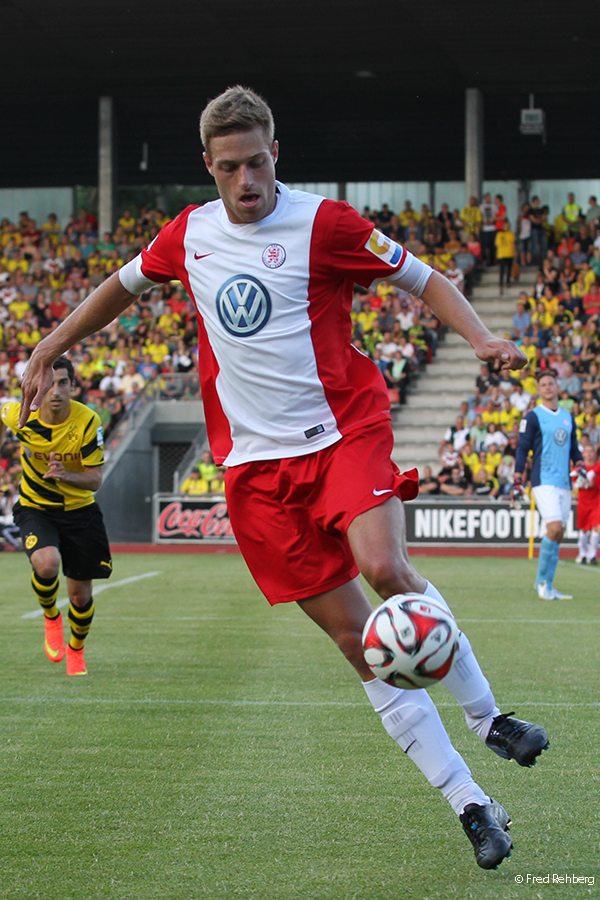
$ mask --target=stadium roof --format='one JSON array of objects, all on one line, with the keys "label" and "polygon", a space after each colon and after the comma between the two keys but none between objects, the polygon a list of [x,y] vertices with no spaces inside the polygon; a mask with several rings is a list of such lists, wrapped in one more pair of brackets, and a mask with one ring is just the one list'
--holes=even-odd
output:
[{"label": "stadium roof", "polygon": [[[197,184],[210,182],[201,162],[196,120],[206,100],[237,81],[260,90],[273,106],[281,148],[279,175],[289,181],[460,180],[464,177],[464,90],[476,86],[484,92],[486,179],[597,177],[600,128],[599,1],[582,0],[573,8],[557,0],[504,0],[502,4],[393,0],[386,4],[352,0],[225,0],[219,4],[196,0],[102,0],[99,4],[77,0],[0,0],[0,32],[2,37],[0,188],[97,183],[98,96],[114,96],[119,122],[119,184],[168,183]],[[529,94],[546,113],[547,139],[519,134],[520,109],[529,105]],[[143,142],[149,143],[149,170],[140,171]]]}]

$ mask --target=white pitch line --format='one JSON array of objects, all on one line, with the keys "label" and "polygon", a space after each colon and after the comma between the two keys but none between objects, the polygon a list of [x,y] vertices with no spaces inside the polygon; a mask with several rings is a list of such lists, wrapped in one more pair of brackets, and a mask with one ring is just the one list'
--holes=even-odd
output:
[{"label": "white pitch line", "polygon": [[[83,698],[79,697],[64,698],[52,697],[43,698],[10,697],[0,699],[0,703],[29,703],[52,704],[56,703],[71,704],[134,705],[146,706],[159,705],[190,706],[217,705],[226,706],[249,707],[365,707],[365,701],[300,701],[254,700],[198,699],[168,699],[164,698],[132,699]],[[580,703],[525,700],[513,702],[518,708],[528,706],[560,709],[565,708],[575,708],[600,709],[600,701],[595,701]],[[460,706],[455,702],[441,702],[434,704],[439,708],[448,708],[460,711]]]},{"label": "white pitch line", "polygon": [[498,619],[472,618],[464,618],[459,615],[457,619],[459,626],[463,623],[498,624],[504,624],[508,625],[521,624],[573,625],[573,624],[582,625],[600,624],[600,619],[596,620],[592,619],[556,619],[551,620],[541,619],[514,619],[510,618]]},{"label": "white pitch line", "polygon": [[[152,571],[136,576],[129,577],[116,582],[100,584],[93,589],[94,596],[106,590],[138,581],[149,577],[153,577],[162,573],[158,571]],[[39,617],[43,615],[43,610],[40,608],[22,615],[21,618],[26,619]],[[65,606],[70,602],[68,597],[57,601],[56,605],[59,609]]]}]

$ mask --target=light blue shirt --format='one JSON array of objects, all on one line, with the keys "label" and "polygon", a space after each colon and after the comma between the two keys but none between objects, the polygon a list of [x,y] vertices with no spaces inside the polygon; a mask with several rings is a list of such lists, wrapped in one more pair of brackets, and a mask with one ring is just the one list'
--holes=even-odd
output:
[{"label": "light blue shirt", "polygon": [[533,460],[531,474],[531,486],[548,485],[571,490],[571,485],[569,474],[571,466],[571,459],[574,463],[582,458],[577,444],[575,423],[572,414],[561,406],[555,411],[541,404],[525,415],[521,423],[515,466],[516,472],[523,472],[529,450],[533,450]]}]

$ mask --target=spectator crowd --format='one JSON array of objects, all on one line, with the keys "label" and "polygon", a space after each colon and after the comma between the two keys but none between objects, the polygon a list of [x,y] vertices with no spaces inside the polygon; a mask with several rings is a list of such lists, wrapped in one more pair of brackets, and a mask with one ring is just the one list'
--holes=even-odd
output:
[{"label": "spectator crowd", "polygon": [[[444,203],[436,215],[426,204],[416,211],[408,199],[397,214],[385,203],[377,212],[365,207],[363,217],[440,272],[469,298],[481,268],[498,264],[501,284],[510,282],[516,267],[535,264],[539,270],[530,290],[522,292],[513,322],[515,337],[530,359],[526,370],[502,375],[485,368],[440,451],[441,469],[425,492],[502,494],[510,483],[510,460],[520,417],[535,401],[535,371],[548,367],[557,369],[563,389],[562,403],[575,412],[581,441],[598,444],[600,269],[600,208],[593,197],[585,214],[570,193],[565,207],[551,224],[548,209],[536,198],[522,207],[514,232],[508,222],[503,197],[485,195],[480,204],[473,197],[460,212]],[[20,382],[33,347],[87,297],[94,288],[147,245],[169,219],[162,211],[143,208],[136,212],[124,209],[113,232],[100,235],[95,215],[82,208],[63,228],[52,212],[40,226],[24,211],[15,223],[4,217],[0,222],[0,401],[20,397]],[[182,399],[197,395],[197,384],[181,377],[197,371],[196,319],[194,306],[181,283],[171,282],[144,293],[120,318],[70,351],[77,378],[75,397],[96,410],[108,435],[149,385],[157,385],[164,396]],[[422,301],[383,281],[373,290],[355,289],[352,313],[354,347],[372,358],[387,382],[391,405],[404,404],[410,386],[435,355],[443,330],[439,321]],[[8,440],[0,451],[0,517],[13,501],[21,469],[18,442]],[[211,492],[223,474],[200,472],[185,492]]]},{"label": "spectator crowd", "polygon": [[225,473],[225,467],[216,465],[210,452],[206,450],[199,461],[195,463],[189,475],[181,484],[179,489],[180,493],[189,496],[195,496],[213,494],[223,495],[225,491],[224,477]]},{"label": "spectator crowd", "polygon": [[[514,463],[520,420],[538,403],[536,375],[549,370],[557,375],[561,406],[573,413],[580,447],[600,450],[600,210],[595,197],[590,197],[585,212],[577,203],[574,195],[569,192],[564,209],[550,223],[548,207],[541,205],[537,197],[521,209],[511,264],[515,262],[531,275],[531,286],[519,293],[508,337],[516,341],[528,358],[524,369],[505,372],[482,365],[472,395],[465,399],[453,425],[447,429],[439,450],[440,469],[435,475],[428,467],[421,482],[421,493],[496,498],[508,494],[513,483]],[[490,255],[485,258],[488,265],[494,265],[492,241],[483,237],[485,219],[482,215],[480,235]],[[473,197],[470,208],[477,208]]]},{"label": "spectator crowd", "polygon": [[[91,291],[147,245],[170,218],[160,211],[142,208],[137,213],[124,209],[113,232],[99,235],[96,216],[83,208],[63,228],[53,212],[40,225],[23,211],[16,222],[0,219],[0,401],[20,398],[20,383],[33,347],[87,297]],[[194,306],[181,283],[171,282],[144,293],[125,313],[96,335],[75,346],[69,353],[78,380],[74,396],[98,412],[107,436],[149,386],[159,386],[161,395],[180,399],[198,395],[197,381],[180,377],[197,371],[196,319]],[[391,402],[404,403],[409,385],[435,353],[441,324],[420,301],[384,283],[374,292],[357,291],[353,304],[353,344],[376,361],[388,383]],[[6,441],[0,453],[0,516],[15,498],[15,487],[21,472],[18,441]],[[214,492],[222,481],[222,473],[194,476],[194,484],[185,486],[194,493]],[[439,268],[448,269],[443,258]],[[391,213],[390,223],[395,224],[396,217]]]},{"label": "spectator crowd", "polygon": [[[24,211],[16,223],[4,218],[0,220],[0,402],[20,396],[20,383],[33,347],[62,321],[93,289],[146,246],[169,219],[160,211],[141,209],[137,215],[125,208],[113,233],[99,235],[96,216],[82,209],[63,229],[53,213],[40,226]],[[74,365],[77,381],[74,397],[97,411],[107,436],[129,410],[135,407],[147,385],[157,386],[163,396],[183,399],[198,394],[197,380],[182,377],[196,372],[197,354],[195,309],[181,284],[171,282],[145,293],[122,315],[101,332],[78,345],[68,354]],[[19,442],[7,440],[0,451],[0,516],[6,514],[15,498],[15,487],[20,475]]]}]

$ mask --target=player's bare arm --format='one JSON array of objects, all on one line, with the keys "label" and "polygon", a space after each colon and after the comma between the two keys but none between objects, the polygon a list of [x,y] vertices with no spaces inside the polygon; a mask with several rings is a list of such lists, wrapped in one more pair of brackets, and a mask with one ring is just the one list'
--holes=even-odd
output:
[{"label": "player's bare arm", "polygon": [[85,301],[70,314],[58,328],[38,344],[29,361],[22,383],[22,399],[19,427],[23,427],[29,418],[30,412],[38,409],[53,380],[52,363],[60,356],[78,342],[101,329],[115,319],[135,300],[136,296],[125,289],[120,281],[118,273],[115,273],[88,296]]},{"label": "player's bare arm", "polygon": [[97,491],[101,486],[103,474],[103,466],[85,467],[82,472],[70,471],[66,469],[61,461],[57,459],[55,454],[51,451],[48,466],[48,471],[42,476],[44,480],[53,479],[58,480],[75,487],[86,490]]},{"label": "player's bare arm", "polygon": [[497,360],[510,369],[522,368],[527,362],[527,358],[513,341],[496,338],[483,323],[470,304],[451,282],[438,272],[433,272],[428,281],[421,297],[442,323],[450,327],[469,342],[478,358],[486,362]]}]

